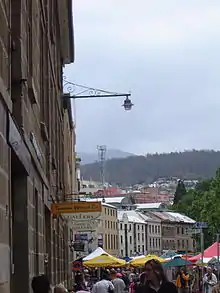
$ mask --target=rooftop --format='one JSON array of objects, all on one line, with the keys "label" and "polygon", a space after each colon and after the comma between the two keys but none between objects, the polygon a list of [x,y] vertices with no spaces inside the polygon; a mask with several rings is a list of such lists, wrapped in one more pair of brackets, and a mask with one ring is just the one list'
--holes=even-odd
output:
[{"label": "rooftop", "polygon": [[136,209],[157,209],[165,207],[166,205],[163,204],[165,203],[140,203],[142,204],[138,204],[134,205],[138,208]]},{"label": "rooftop", "polygon": [[125,211],[119,210],[118,213],[118,220],[122,220],[123,219],[123,215],[126,214],[128,218],[128,221],[134,223],[146,224],[147,219],[150,219],[146,216],[144,214],[142,218],[142,214],[133,210]]},{"label": "rooftop", "polygon": [[152,212],[152,215],[154,215],[161,219],[162,220],[166,221],[182,223],[181,222],[192,224],[196,223],[195,222],[194,220],[182,214],[174,212]]},{"label": "rooftop", "polygon": [[116,207],[115,206],[110,204],[108,202],[107,203],[105,198],[105,202],[102,202],[103,199],[101,198],[86,198],[88,199],[83,199],[87,202],[91,202],[96,201],[101,202],[103,206],[110,207],[116,209]]}]

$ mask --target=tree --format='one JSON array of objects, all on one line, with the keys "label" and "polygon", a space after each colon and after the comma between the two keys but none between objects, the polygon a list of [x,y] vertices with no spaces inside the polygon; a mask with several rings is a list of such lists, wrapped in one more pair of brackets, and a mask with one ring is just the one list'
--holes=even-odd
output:
[{"label": "tree", "polygon": [[186,189],[183,181],[181,180],[178,181],[178,182],[174,196],[174,205],[178,204],[183,198],[186,194]]},{"label": "tree", "polygon": [[[173,210],[181,212],[192,218],[198,222],[208,222],[208,229],[203,229],[204,235],[204,244],[207,248],[214,241],[216,237],[216,233],[220,233],[220,216],[219,218],[220,212],[220,168],[216,172],[216,176],[210,180],[206,180],[198,184],[194,190],[189,190],[182,198],[178,200],[176,204],[173,205]],[[177,200],[180,193],[179,190],[177,194]]]}]

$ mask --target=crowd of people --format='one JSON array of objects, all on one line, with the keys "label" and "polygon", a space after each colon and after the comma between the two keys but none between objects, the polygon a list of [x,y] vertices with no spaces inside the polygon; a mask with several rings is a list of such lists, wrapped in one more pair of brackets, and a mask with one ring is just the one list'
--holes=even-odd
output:
[{"label": "crowd of people", "polygon": [[86,270],[76,274],[73,286],[70,290],[66,289],[63,284],[59,284],[52,289],[48,278],[44,275],[33,278],[32,285],[33,293],[47,293],[51,292],[56,293],[74,292],[75,293],[199,293],[197,292],[206,293],[220,293],[220,286],[218,283],[216,273],[213,272],[212,268],[203,268],[201,278],[201,282],[196,282],[198,281],[193,273],[193,271],[189,273],[183,268],[179,269],[176,274],[174,282],[168,280],[164,271],[162,264],[156,260],[152,259],[146,263],[143,272],[138,272],[134,269],[110,269],[112,270],[105,269],[99,270],[99,277],[97,271],[91,270],[92,271]]}]

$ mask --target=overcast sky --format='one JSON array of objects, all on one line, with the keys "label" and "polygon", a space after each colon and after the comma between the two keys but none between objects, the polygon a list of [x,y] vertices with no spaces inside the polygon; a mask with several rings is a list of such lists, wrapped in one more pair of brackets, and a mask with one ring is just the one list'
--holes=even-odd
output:
[{"label": "overcast sky", "polygon": [[96,152],[96,145],[104,144],[109,148],[114,148],[139,154],[150,152],[165,152],[188,149],[220,149],[220,0],[84,0],[74,0],[74,19],[75,63],[70,65],[65,69],[69,80],[73,82],[117,92],[132,92],[132,100],[135,105],[132,111],[125,112],[121,106],[124,98],[110,99],[77,100],[75,105],[77,137],[77,151]]}]

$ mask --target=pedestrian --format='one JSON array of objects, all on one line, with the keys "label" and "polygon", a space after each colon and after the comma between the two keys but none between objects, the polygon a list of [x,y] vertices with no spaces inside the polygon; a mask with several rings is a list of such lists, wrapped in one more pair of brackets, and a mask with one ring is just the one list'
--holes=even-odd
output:
[{"label": "pedestrian", "polygon": [[41,276],[37,276],[32,279],[32,281],[31,286],[34,293],[49,293],[51,291],[51,287],[48,277],[45,275],[39,275]]},{"label": "pedestrian", "polygon": [[63,284],[58,284],[60,285],[56,285],[54,289],[54,293],[67,293],[68,291]]},{"label": "pedestrian", "polygon": [[177,271],[176,284],[176,285],[178,289],[179,293],[185,293],[188,287],[188,283],[190,275],[187,273],[186,272],[184,268],[182,268],[178,273]]},{"label": "pedestrian", "polygon": [[162,266],[160,262],[156,260],[152,259],[152,260],[146,262],[145,265],[145,277],[146,283],[142,289],[142,293],[176,293],[178,292],[176,287],[172,282],[168,281]]},{"label": "pedestrian", "polygon": [[114,286],[110,280],[109,281],[110,277],[109,274],[107,272],[103,272],[102,275],[102,279],[96,283],[94,285],[92,289],[92,293],[114,293],[115,288],[114,287]]},{"label": "pedestrian", "polygon": [[213,272],[211,267],[209,267],[207,268],[207,272],[204,276],[203,281],[205,293],[212,293],[212,291],[213,287],[217,284],[217,280],[216,276]]},{"label": "pedestrian", "polygon": [[122,279],[122,274],[120,273],[116,273],[116,274],[115,278],[113,275],[113,279],[112,282],[114,286],[115,290],[114,289],[114,293],[123,293],[126,287],[124,281]]}]

